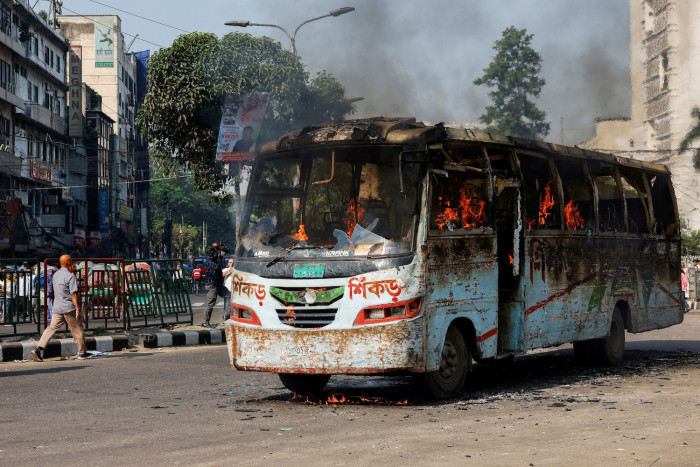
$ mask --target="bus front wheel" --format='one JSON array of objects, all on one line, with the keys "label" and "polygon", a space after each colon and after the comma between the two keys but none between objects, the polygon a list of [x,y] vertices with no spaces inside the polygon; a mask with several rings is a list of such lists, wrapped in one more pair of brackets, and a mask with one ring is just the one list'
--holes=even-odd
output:
[{"label": "bus front wheel", "polygon": [[426,373],[421,376],[423,387],[428,391],[429,395],[436,399],[445,399],[457,396],[461,391],[466,381],[467,375],[471,368],[471,363],[472,357],[461,333],[456,327],[450,326],[446,334],[442,352],[440,366],[436,371]]},{"label": "bus front wheel", "polygon": [[287,374],[279,373],[279,377],[283,385],[289,390],[300,395],[317,394],[324,388],[330,379],[330,375],[318,374]]}]

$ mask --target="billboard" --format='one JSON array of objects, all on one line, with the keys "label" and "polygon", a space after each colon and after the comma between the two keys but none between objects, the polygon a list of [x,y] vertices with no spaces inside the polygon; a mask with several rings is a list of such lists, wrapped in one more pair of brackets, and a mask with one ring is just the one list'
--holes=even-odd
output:
[{"label": "billboard", "polygon": [[225,103],[220,128],[216,157],[216,162],[232,162],[252,160],[254,155],[255,141],[259,133],[269,98],[267,93],[254,92],[237,98],[228,97]]},{"label": "billboard", "polygon": [[69,137],[74,138],[82,138],[83,127],[82,116],[82,47],[71,45],[69,52],[69,104],[68,115]]},{"label": "billboard", "polygon": [[100,20],[96,20],[94,26],[95,60],[95,68],[108,67],[114,67],[114,31],[111,20],[102,20],[105,22],[101,24]]},{"label": "billboard", "polygon": [[98,192],[98,204],[99,224],[99,228],[100,232],[108,234],[110,232],[109,217],[109,191],[106,189],[99,189]]}]

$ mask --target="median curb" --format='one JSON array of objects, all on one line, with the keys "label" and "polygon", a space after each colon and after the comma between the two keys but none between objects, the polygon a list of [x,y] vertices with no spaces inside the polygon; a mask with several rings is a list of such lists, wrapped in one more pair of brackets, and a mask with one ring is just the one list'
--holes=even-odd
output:
[{"label": "median curb", "polygon": [[146,348],[152,348],[177,346],[224,344],[226,341],[224,329],[216,329],[214,330],[205,330],[172,332],[163,332],[148,334],[143,334],[138,337],[141,345]]},{"label": "median curb", "polygon": [[[36,349],[38,341],[29,341],[27,342],[0,343],[0,362],[7,362],[19,360],[31,360],[30,352]],[[120,351],[129,347],[129,340],[127,336],[99,336],[95,337],[85,337],[87,350],[102,352]],[[48,345],[43,351],[43,358],[50,358],[66,356],[74,356],[78,353],[76,344],[73,339],[54,339],[49,341]]]}]

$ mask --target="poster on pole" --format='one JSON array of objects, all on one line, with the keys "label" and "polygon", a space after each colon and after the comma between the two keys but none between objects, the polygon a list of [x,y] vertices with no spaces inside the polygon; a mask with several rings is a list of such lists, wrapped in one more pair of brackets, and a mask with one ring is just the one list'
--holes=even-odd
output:
[{"label": "poster on pole", "polygon": [[269,98],[268,93],[253,92],[253,93],[234,98],[230,96],[226,99],[221,121],[216,157],[216,162],[231,162],[248,161],[254,159],[255,142],[259,134],[265,111]]}]

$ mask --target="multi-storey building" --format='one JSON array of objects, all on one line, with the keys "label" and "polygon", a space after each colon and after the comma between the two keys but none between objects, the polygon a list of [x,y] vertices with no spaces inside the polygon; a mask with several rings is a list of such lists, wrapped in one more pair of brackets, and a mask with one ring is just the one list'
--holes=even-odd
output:
[{"label": "multi-storey building", "polygon": [[66,80],[66,57],[68,45],[63,37],[43,18],[35,13],[27,0],[0,0],[0,157],[2,164],[0,180],[0,198],[13,208],[9,215],[7,209],[2,212],[4,232],[0,234],[0,254],[17,256],[50,254],[73,249],[76,233],[84,232],[87,219],[87,202],[84,187],[87,167],[85,155],[66,134],[67,85]]},{"label": "multi-storey building", "polygon": [[[694,150],[679,151],[680,144],[697,121],[691,115],[693,108],[700,106],[700,83],[695,74],[696,68],[700,69],[700,28],[696,28],[700,22],[700,3],[695,0],[630,0],[631,16],[631,72],[632,102],[630,118],[600,121],[596,129],[596,137],[584,146],[611,151],[634,158],[667,164],[672,172],[681,216],[694,231],[700,229],[700,172],[693,167]],[[700,141],[695,141],[696,148]]]},{"label": "multi-storey building", "polygon": [[[114,255],[132,256],[145,253],[140,250],[142,227],[145,223],[141,217],[147,213],[140,208],[147,206],[147,184],[140,184],[139,190],[135,188],[137,182],[143,180],[143,171],[137,171],[136,153],[147,161],[148,156],[137,151],[138,136],[134,121],[137,104],[137,58],[128,52],[121,29],[121,19],[117,16],[74,16],[66,15],[59,18],[61,32],[72,45],[82,47],[82,80],[99,94],[102,104],[102,112],[114,122],[114,135],[110,147],[113,152],[110,185],[107,192],[101,191],[100,200],[105,201],[101,196],[106,196],[109,207],[109,232],[106,232],[102,223],[103,244],[112,246]],[[139,159],[138,164],[144,163]]]}]

